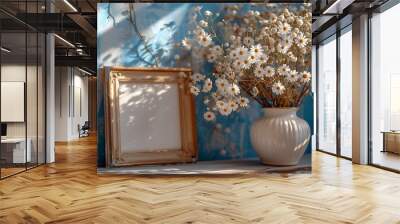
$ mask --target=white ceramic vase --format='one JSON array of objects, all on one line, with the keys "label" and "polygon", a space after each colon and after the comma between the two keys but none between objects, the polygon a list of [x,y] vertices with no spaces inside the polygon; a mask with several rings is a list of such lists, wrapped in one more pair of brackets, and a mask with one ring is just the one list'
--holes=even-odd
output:
[{"label": "white ceramic vase", "polygon": [[264,108],[264,117],[261,118],[254,122],[251,128],[251,139],[253,147],[263,163],[268,165],[285,166],[298,164],[305,151],[310,139],[310,127],[306,121],[298,117],[296,113],[299,108]]}]

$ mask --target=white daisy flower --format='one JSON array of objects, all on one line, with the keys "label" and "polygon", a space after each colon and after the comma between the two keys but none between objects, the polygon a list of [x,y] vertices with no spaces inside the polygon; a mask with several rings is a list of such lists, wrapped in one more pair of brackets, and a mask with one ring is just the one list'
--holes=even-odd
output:
[{"label": "white daisy flower", "polygon": [[277,43],[276,49],[279,53],[286,54],[289,49],[290,48],[288,48],[283,45],[279,43],[278,45]]},{"label": "white daisy flower", "polygon": [[242,65],[241,68],[245,69],[249,69],[250,68],[252,63],[251,63],[249,59],[245,59],[242,61]]},{"label": "white daisy flower", "polygon": [[297,71],[293,70],[291,71],[290,71],[288,75],[286,77],[289,82],[295,82],[297,81],[299,77]]},{"label": "white daisy flower", "polygon": [[216,103],[216,105],[218,109],[222,108],[226,106],[226,103],[224,101],[218,100]]},{"label": "white daisy flower", "polygon": [[248,58],[248,59],[250,63],[250,64],[254,64],[254,63],[258,62],[258,57],[254,56],[256,55],[250,54]]},{"label": "white daisy flower", "polygon": [[189,39],[185,38],[182,40],[182,45],[185,49],[190,50],[192,46],[192,45]]},{"label": "white daisy flower", "polygon": [[229,54],[229,57],[233,60],[238,59],[238,54],[236,49],[232,50],[231,50]]},{"label": "white daisy flower", "polygon": [[269,59],[267,55],[265,54],[261,54],[258,59],[260,60],[258,61],[262,64],[267,64],[268,63],[268,59]]},{"label": "white daisy flower", "polygon": [[242,69],[242,65],[243,63],[239,60],[235,60],[232,65],[233,67],[236,71],[240,71],[241,67]]},{"label": "white daisy flower", "polygon": [[194,34],[197,36],[202,36],[206,34],[206,33],[203,28],[202,28],[199,26],[198,25],[194,31]]},{"label": "white daisy flower", "polygon": [[278,30],[279,28],[279,31],[280,35],[284,35],[288,34],[291,30],[291,26],[287,23],[286,22],[281,24],[280,23]]},{"label": "white daisy flower", "polygon": [[237,110],[239,106],[237,102],[233,100],[231,100],[228,104],[231,110],[233,111],[237,111]]},{"label": "white daisy flower", "polygon": [[259,44],[256,45],[251,47],[251,51],[250,49],[251,55],[255,55],[257,57],[261,56],[263,53],[263,49],[261,45]]},{"label": "white daisy flower", "polygon": [[205,47],[209,46],[212,42],[211,36],[209,34],[206,34],[199,36],[198,39],[200,45],[204,47]]},{"label": "white daisy flower", "polygon": [[243,46],[240,47],[236,49],[239,59],[243,60],[248,58],[248,55],[249,53],[247,48]]},{"label": "white daisy flower", "polygon": [[204,12],[205,16],[212,16],[213,14],[211,11],[207,10]]},{"label": "white daisy flower", "polygon": [[290,71],[290,67],[288,65],[284,64],[278,68],[278,74],[282,76],[288,76],[288,75]]},{"label": "white daisy flower", "polygon": [[221,56],[223,54],[223,50],[221,46],[217,45],[213,47],[209,50],[217,56]]},{"label": "white daisy flower", "polygon": [[262,78],[264,73],[264,71],[262,67],[258,66],[254,69],[254,75],[259,78]]},{"label": "white daisy flower", "polygon": [[285,89],[285,87],[280,83],[282,82],[277,81],[279,82],[274,83],[272,87],[272,92],[276,95],[282,95],[284,93]]},{"label": "white daisy flower", "polygon": [[215,83],[219,91],[223,93],[227,90],[226,89],[229,85],[228,81],[225,79],[217,78],[219,79],[216,79]]},{"label": "white daisy flower", "polygon": [[191,77],[192,81],[197,82],[201,80],[204,80],[205,78],[205,76],[199,73],[193,73]]},{"label": "white daisy flower", "polygon": [[212,92],[214,93],[211,93],[212,98],[216,101],[218,101],[220,99],[221,95],[217,92]]},{"label": "white daisy flower", "polygon": [[208,23],[206,21],[202,20],[198,22],[200,23],[199,24],[202,28],[206,28],[208,25]]},{"label": "white daisy flower", "polygon": [[311,79],[311,74],[309,72],[305,71],[301,73],[300,76],[300,81],[303,83],[308,83]]},{"label": "white daisy flower", "polygon": [[268,77],[273,77],[275,74],[275,70],[274,68],[270,66],[266,66],[263,71],[265,76]]},{"label": "white daisy flower", "polygon": [[283,39],[282,37],[281,44],[283,47],[284,48],[290,48],[292,45],[293,41],[291,37],[289,36],[285,36]]},{"label": "white daisy flower", "polygon": [[307,46],[308,42],[308,40],[304,35],[303,33],[300,33],[297,37],[295,41],[297,45],[299,48],[303,48]]},{"label": "white daisy flower", "polygon": [[288,8],[286,8],[283,10],[283,14],[287,16],[291,15],[290,14],[290,12]]},{"label": "white daisy flower", "polygon": [[247,107],[249,103],[249,100],[247,98],[243,97],[239,97],[238,100],[238,105],[241,107]]},{"label": "white daisy flower", "polygon": [[288,22],[290,23],[294,23],[295,21],[295,17],[293,16],[289,16],[287,19]]},{"label": "white daisy flower", "polygon": [[227,116],[231,114],[232,112],[232,108],[227,104],[223,105],[225,106],[219,108],[219,113],[224,116]]},{"label": "white daisy flower", "polygon": [[193,95],[197,96],[198,95],[200,91],[199,88],[193,85],[190,87],[190,91]]},{"label": "white daisy flower", "polygon": [[206,111],[208,112],[205,112],[203,116],[206,121],[211,121],[215,120],[216,117],[214,113],[210,111]]},{"label": "white daisy flower", "polygon": [[218,58],[217,57],[212,51],[211,53],[207,55],[207,61],[211,63],[216,62],[214,61]]},{"label": "white daisy flower", "polygon": [[236,95],[240,94],[240,90],[239,86],[233,83],[234,84],[229,85],[227,88],[227,92],[228,94],[233,96]]},{"label": "white daisy flower", "polygon": [[300,17],[296,19],[296,23],[299,27],[303,25],[304,23],[303,19],[301,19]]},{"label": "white daisy flower", "polygon": [[207,78],[204,82],[204,83],[203,87],[202,92],[207,92],[211,91],[212,87],[212,82],[210,78]]}]

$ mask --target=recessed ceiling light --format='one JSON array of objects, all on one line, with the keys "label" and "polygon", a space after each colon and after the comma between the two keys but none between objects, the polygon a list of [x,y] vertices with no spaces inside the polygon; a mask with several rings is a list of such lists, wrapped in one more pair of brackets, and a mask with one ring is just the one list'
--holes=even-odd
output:
[{"label": "recessed ceiling light", "polygon": [[331,4],[328,8],[324,10],[322,14],[342,14],[344,9],[353,3],[356,0],[337,0]]},{"label": "recessed ceiling light", "polygon": [[7,53],[10,53],[12,51],[4,47],[1,47],[1,49],[0,47],[1,51],[3,51]]},{"label": "recessed ceiling light", "polygon": [[75,48],[75,45],[74,45],[70,42],[60,36],[56,34],[53,35],[62,41],[66,44],[73,48]]},{"label": "recessed ceiling light", "polygon": [[68,5],[74,12],[78,12],[78,11],[68,0],[64,0],[64,3]]},{"label": "recessed ceiling light", "polygon": [[92,75],[93,74],[89,72],[78,67],[78,71],[79,70],[84,73],[88,75]]}]

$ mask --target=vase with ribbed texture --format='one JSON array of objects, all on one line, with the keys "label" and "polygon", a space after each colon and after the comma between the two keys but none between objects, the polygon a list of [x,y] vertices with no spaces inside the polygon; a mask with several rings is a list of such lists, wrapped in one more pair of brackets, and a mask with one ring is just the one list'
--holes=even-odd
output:
[{"label": "vase with ribbed texture", "polygon": [[285,166],[298,164],[305,151],[310,139],[310,127],[306,121],[298,117],[296,113],[299,108],[264,108],[264,116],[254,122],[251,128],[251,140],[253,147],[263,163],[268,165]]}]

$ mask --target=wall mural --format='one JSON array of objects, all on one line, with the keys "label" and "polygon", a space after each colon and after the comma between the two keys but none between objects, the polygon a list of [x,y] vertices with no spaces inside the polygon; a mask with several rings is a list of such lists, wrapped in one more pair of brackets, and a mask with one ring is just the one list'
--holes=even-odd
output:
[{"label": "wall mural", "polygon": [[[213,12],[218,15],[225,12],[226,7],[237,7],[231,3],[204,3],[200,4],[190,3],[181,4],[177,3],[99,3],[98,8],[97,40],[98,52],[98,69],[107,66],[142,67],[191,67],[195,73],[197,71],[203,74],[211,74],[212,66],[201,58],[189,51],[183,51],[181,44],[184,39],[193,28],[195,17],[193,13],[197,10]],[[207,109],[202,97],[196,97],[196,107],[199,156],[199,160],[219,160],[252,158],[257,157],[250,140],[250,127],[253,121],[262,116],[262,108],[256,101],[250,100],[249,104],[250,108],[228,116],[217,116],[214,122],[207,122],[202,116]],[[103,91],[101,80],[99,78],[98,90],[98,166],[104,166],[105,161],[104,150],[104,99],[102,99]],[[239,10],[279,11],[283,6],[295,11],[304,9],[305,4],[265,4],[243,3]],[[313,130],[313,98],[311,94],[305,97],[297,114],[306,120]],[[311,143],[305,153],[311,155]]]}]

